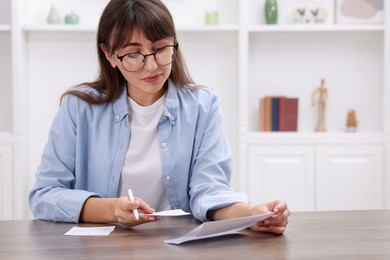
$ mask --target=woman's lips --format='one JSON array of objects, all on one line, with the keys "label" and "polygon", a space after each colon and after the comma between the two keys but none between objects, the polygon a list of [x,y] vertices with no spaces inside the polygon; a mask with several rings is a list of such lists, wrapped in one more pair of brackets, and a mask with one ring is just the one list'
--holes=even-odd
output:
[{"label": "woman's lips", "polygon": [[162,77],[159,75],[155,75],[148,77],[144,78],[144,82],[145,81],[149,83],[153,83],[159,81],[159,79]]}]

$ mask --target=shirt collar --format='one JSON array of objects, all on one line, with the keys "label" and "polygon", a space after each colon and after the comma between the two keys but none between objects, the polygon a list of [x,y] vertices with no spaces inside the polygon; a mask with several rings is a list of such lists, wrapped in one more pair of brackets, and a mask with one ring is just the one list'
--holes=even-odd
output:
[{"label": "shirt collar", "polygon": [[[163,115],[169,118],[172,125],[176,124],[177,113],[179,105],[179,100],[178,96],[177,87],[171,80],[168,80],[168,88],[166,97],[164,113]],[[115,117],[115,122],[117,123],[123,119],[128,115],[127,94],[126,86],[125,85],[121,87],[121,92],[119,96],[113,103],[113,109]]]}]

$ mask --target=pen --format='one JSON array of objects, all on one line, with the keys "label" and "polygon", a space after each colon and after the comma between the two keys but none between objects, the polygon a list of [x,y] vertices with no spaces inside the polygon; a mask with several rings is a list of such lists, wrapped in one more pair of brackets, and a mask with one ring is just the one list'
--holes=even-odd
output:
[{"label": "pen", "polygon": [[[130,201],[134,202],[132,201],[134,201],[134,197],[131,189],[128,189],[128,194]],[[135,209],[133,211],[134,216],[136,220],[139,220],[139,216],[138,211],[139,210]]]}]

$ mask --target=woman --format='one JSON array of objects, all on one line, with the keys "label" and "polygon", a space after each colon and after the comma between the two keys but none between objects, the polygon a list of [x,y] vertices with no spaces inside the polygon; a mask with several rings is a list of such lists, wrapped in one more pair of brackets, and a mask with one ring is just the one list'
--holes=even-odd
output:
[{"label": "woman", "polygon": [[[224,135],[217,97],[211,90],[195,86],[187,71],[180,51],[172,18],[164,4],[158,0],[110,0],[100,19],[97,38],[97,47],[101,73],[96,81],[79,85],[64,94],[61,106],[53,122],[41,162],[36,174],[36,182],[29,196],[30,206],[35,218],[65,222],[117,222],[130,226],[155,221],[160,218],[145,215],[158,210],[180,208],[191,213],[201,221],[224,219],[266,213],[272,211],[276,213],[273,217],[254,226],[255,230],[282,234],[288,221],[289,211],[285,202],[275,201],[251,206],[244,194],[234,192],[229,185],[231,170],[231,157],[230,150]],[[135,201],[130,201],[126,194],[130,187],[137,197]],[[141,211],[138,221],[132,211],[136,209]]]}]

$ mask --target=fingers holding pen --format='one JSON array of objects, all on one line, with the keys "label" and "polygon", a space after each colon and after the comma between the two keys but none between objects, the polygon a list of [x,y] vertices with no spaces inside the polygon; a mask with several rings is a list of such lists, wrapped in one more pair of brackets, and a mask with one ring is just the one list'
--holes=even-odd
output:
[{"label": "fingers holding pen", "polygon": [[146,202],[139,198],[135,198],[134,201],[130,201],[130,205],[132,205],[133,203],[134,207],[132,209],[130,206],[129,210],[133,212],[134,218],[136,218],[136,213],[138,216],[138,220],[147,222],[154,221],[160,219],[160,217],[156,216],[149,216],[145,214],[150,214],[155,212],[155,210],[149,206]]},{"label": "fingers holding pen", "polygon": [[[139,204],[136,208],[132,209],[134,216],[137,221],[139,220],[139,214],[138,212]],[[134,202],[135,200],[131,189],[128,189],[128,194],[130,202]]]},{"label": "fingers holding pen", "polygon": [[153,213],[155,210],[150,207],[147,203],[142,200],[136,197],[134,201],[127,200],[127,206],[125,212],[126,217],[124,221],[129,221],[134,224],[132,225],[137,225],[149,222],[152,222],[160,219],[160,217],[145,215],[148,214]]},{"label": "fingers holding pen", "polygon": [[[135,198],[134,201],[130,201],[128,197],[120,197],[117,201],[115,206],[114,213],[119,223],[128,226],[135,226],[141,224],[155,221],[160,219],[160,217],[154,216],[149,216],[145,215],[155,212],[146,202],[138,198]],[[138,221],[136,218],[134,212],[136,210],[140,210],[145,213],[138,212]]]}]

